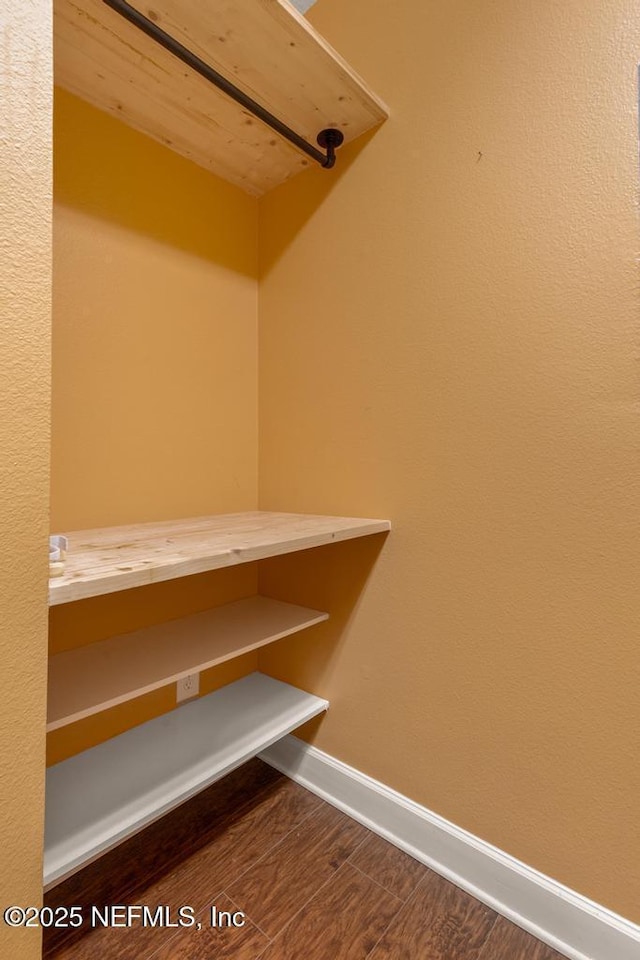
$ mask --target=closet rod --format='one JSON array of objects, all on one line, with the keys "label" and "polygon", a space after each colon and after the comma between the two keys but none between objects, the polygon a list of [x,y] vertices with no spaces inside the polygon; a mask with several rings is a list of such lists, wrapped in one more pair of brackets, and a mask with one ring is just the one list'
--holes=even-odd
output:
[{"label": "closet rod", "polygon": [[320,146],[326,149],[326,155],[317,149],[219,73],[124,0],[102,0],[111,8],[237,102],[325,168],[333,168],[335,161],[335,149],[342,144],[344,138],[342,132],[335,128],[324,129],[318,134],[317,141]]}]

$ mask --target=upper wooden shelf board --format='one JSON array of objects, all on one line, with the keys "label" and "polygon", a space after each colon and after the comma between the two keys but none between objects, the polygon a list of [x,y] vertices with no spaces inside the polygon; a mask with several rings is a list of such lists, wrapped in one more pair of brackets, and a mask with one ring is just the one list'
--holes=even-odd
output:
[{"label": "upper wooden shelf board", "polygon": [[321,516],[257,511],[253,512],[211,516],[175,521],[98,529],[67,533],[68,547],[64,576],[50,579],[49,604],[54,605],[140,586],[345,540],[388,531],[391,524],[386,520]]},{"label": "upper wooden shelf board", "polygon": [[[55,30],[55,81],[61,86],[257,197],[314,162],[99,0],[54,0]],[[287,0],[152,0],[131,0],[137,10],[314,146],[322,128],[337,127],[348,142],[388,117],[388,109]]]}]

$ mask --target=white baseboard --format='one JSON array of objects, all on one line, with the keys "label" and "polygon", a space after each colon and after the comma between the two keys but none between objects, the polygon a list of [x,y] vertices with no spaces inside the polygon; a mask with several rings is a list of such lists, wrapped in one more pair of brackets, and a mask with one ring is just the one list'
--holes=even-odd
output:
[{"label": "white baseboard", "polygon": [[289,734],[259,755],[262,759],[369,828],[572,960],[640,960],[640,927],[555,881],[355,769]]}]

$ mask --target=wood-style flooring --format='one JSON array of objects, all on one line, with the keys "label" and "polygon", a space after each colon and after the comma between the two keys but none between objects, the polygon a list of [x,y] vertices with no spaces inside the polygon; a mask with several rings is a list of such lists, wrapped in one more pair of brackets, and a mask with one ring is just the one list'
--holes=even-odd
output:
[{"label": "wood-style flooring", "polygon": [[[563,960],[560,955],[387,842],[258,760],[252,761],[49,892],[45,902],[51,906],[81,906],[83,922],[77,929],[46,929],[43,955],[48,960],[309,960]],[[150,926],[160,915],[175,925],[183,906],[194,908],[182,916],[196,921],[193,927]],[[103,927],[92,906],[103,912],[106,905],[116,906],[114,918],[121,926]],[[149,907],[146,919],[136,908]]]}]

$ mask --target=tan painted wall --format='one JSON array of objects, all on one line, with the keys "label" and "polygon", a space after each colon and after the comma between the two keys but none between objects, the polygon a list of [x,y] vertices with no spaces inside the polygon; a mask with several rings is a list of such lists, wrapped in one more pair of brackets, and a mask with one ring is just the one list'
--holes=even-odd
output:
[{"label": "tan painted wall", "polygon": [[357,606],[353,602],[373,557],[354,550],[351,566],[331,547],[344,570],[327,583],[330,556],[270,562],[261,583],[275,594],[293,589],[311,603],[320,593],[340,614],[306,649],[300,637],[261,654],[260,664],[329,697],[333,706],[314,737],[317,745],[635,922],[640,920],[640,838],[637,811],[640,781],[639,539],[638,226],[637,63],[640,52],[640,11],[630,0],[398,2],[394,0],[320,0],[310,18],[390,105],[393,118],[363,146],[343,153],[334,176],[317,169],[269,195],[261,203],[261,507],[390,517],[394,525]]},{"label": "tan painted wall", "polygon": [[52,517],[54,528],[73,529],[255,508],[257,494],[256,436],[257,432],[257,202],[241,191],[63,91],[56,88],[54,143],[55,154]]},{"label": "tan painted wall", "polygon": [[[257,202],[230,185],[61,90],[56,89],[55,112],[52,529],[58,531],[256,509],[257,496]],[[54,652],[177,617],[256,592],[256,565],[245,566],[53,608],[51,612],[50,650]],[[52,763],[175,706],[173,687],[164,689],[49,735],[47,760]],[[201,683],[202,694],[255,668],[253,655],[206,673]]]},{"label": "tan painted wall", "polygon": [[[14,904],[24,906],[41,903],[44,791],[44,726],[46,683],[46,617],[50,403],[51,251],[51,19],[49,5],[38,0],[29,1],[3,8],[0,14],[0,104],[0,443],[0,815],[0,910]],[[3,922],[0,926],[0,955],[18,960],[34,960],[41,955],[39,930],[11,930]]]}]

